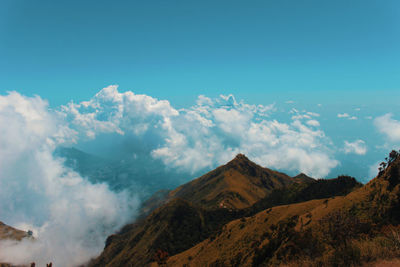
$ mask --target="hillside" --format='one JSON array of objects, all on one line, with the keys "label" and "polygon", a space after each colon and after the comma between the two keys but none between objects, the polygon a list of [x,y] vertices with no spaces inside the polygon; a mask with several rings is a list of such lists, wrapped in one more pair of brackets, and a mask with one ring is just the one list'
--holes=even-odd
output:
[{"label": "hillside", "polygon": [[19,230],[7,225],[0,221],[0,240],[10,239],[13,240],[17,240],[19,241],[24,238],[29,236],[27,232]]},{"label": "hillside", "polygon": [[[31,237],[30,233],[24,232],[26,231],[19,230],[7,225],[0,221],[0,241],[5,240],[9,240],[20,241],[24,238],[26,238]],[[8,263],[0,262],[0,267],[26,267],[24,266],[19,266],[13,265]]]},{"label": "hillside", "polygon": [[179,253],[187,249],[200,242],[214,233],[224,224],[238,217],[236,213],[227,209],[209,210],[194,206],[185,200],[177,198],[172,200],[156,210],[145,219],[123,228],[120,233],[111,236],[107,239],[105,249],[99,257],[91,262],[90,266],[142,266],[154,260],[154,256],[158,250],[163,251],[167,251],[171,255]]},{"label": "hillside", "polygon": [[168,266],[230,266],[276,266],[280,265],[293,266],[358,266],[362,263],[373,262],[377,260],[400,257],[400,230],[398,226],[400,222],[400,157],[396,156],[385,170],[381,171],[380,175],[364,186],[344,196],[318,200],[312,200],[291,205],[279,206],[264,210],[252,216],[235,220],[225,225],[219,235],[205,240],[188,250],[169,258]]},{"label": "hillside", "polygon": [[[307,200],[308,199],[343,195],[360,186],[352,177],[341,177],[329,180],[315,180],[309,177],[304,183],[303,178],[294,179],[285,175],[261,167],[253,163],[242,155],[238,155],[235,159],[211,172],[191,182],[180,187],[169,194],[169,199],[160,207],[156,209],[148,216],[122,229],[120,233],[110,236],[106,242],[106,246],[102,254],[91,262],[89,266],[145,266],[161,256],[180,254],[207,239],[213,240],[234,220],[254,215],[259,211],[268,207]],[[265,190],[264,197],[252,197],[254,205],[246,206],[244,201],[230,202],[231,203],[242,203],[245,208],[239,209],[233,206],[229,208],[213,205],[217,200],[212,197],[220,195],[220,192],[231,192],[232,188],[237,189],[237,194],[241,193],[244,197],[236,199],[240,200],[245,199],[246,190],[261,190],[264,185]],[[239,181],[243,183],[245,190],[240,190],[232,185],[229,181]],[[160,204],[160,196],[164,196],[166,192],[161,192],[151,199]],[[229,176],[225,173],[236,173],[237,177]],[[319,200],[315,202],[323,204],[324,200]],[[229,177],[228,182],[223,182],[227,176]],[[214,183],[220,186],[209,186]]]},{"label": "hillside", "polygon": [[309,180],[301,178],[293,179],[285,174],[262,167],[249,160],[244,154],[238,154],[233,160],[224,165],[219,167],[212,171],[172,191],[169,195],[170,198],[180,197],[195,204],[210,208],[216,208],[221,207],[233,209],[240,209],[249,207],[266,196],[275,189],[279,189],[291,184],[296,183],[309,182]]}]

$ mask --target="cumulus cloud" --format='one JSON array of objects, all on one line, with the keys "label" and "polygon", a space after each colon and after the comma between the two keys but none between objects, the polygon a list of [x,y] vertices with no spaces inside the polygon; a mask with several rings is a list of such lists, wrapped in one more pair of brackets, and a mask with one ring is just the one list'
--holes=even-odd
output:
[{"label": "cumulus cloud", "polygon": [[123,93],[118,92],[117,86],[110,86],[103,89],[90,100],[77,104],[73,102],[61,107],[60,115],[64,116],[66,120],[70,122],[71,126],[81,133],[90,138],[95,138],[97,134],[106,133],[117,133],[122,135],[128,132],[132,132],[138,135],[147,131],[149,127],[156,126],[151,123],[155,121],[166,124],[169,118],[178,115],[178,111],[171,107],[170,103],[165,100],[158,100],[146,95],[135,94],[130,91]]},{"label": "cumulus cloud", "polygon": [[57,145],[76,142],[78,132],[69,128],[65,122],[56,114],[49,111],[48,103],[39,97],[26,97],[12,91],[8,95],[0,96],[0,125],[5,126],[0,128],[0,200],[1,220],[13,226],[20,227],[24,230],[30,229],[34,231],[35,240],[24,240],[20,242],[4,241],[0,242],[0,262],[11,262],[15,264],[26,264],[34,260],[40,266],[51,261],[57,266],[75,266],[84,262],[101,252],[106,237],[117,230],[131,218],[136,204],[135,199],[125,192],[117,193],[111,192],[105,184],[92,184],[72,170],[65,167],[62,159],[53,157],[53,151]]},{"label": "cumulus cloud", "polygon": [[359,155],[365,155],[367,151],[367,147],[364,141],[359,139],[360,140],[353,141],[355,142],[344,141],[344,150],[345,154],[353,153]]},{"label": "cumulus cloud", "polygon": [[392,118],[393,114],[389,113],[382,116],[378,117],[374,119],[374,124],[378,131],[386,136],[389,140],[390,141],[395,142],[399,142],[400,140],[400,121],[393,119]]},{"label": "cumulus cloud", "polygon": [[155,99],[149,96],[135,94],[131,92],[120,93],[115,85],[102,90],[91,100],[77,104],[71,103],[63,107],[60,112],[71,124],[71,128],[79,133],[83,133],[90,138],[102,133],[112,132],[121,134],[146,135],[151,133],[152,138],[157,139],[156,145],[150,149],[150,154],[156,159],[162,160],[165,165],[193,173],[203,169],[212,168],[229,160],[236,154],[240,152],[246,154],[258,163],[268,167],[286,170],[303,172],[319,177],[325,175],[339,163],[332,157],[329,147],[331,143],[323,131],[309,128],[310,124],[315,127],[318,122],[310,119],[320,114],[309,112],[304,112],[297,114],[311,121],[305,124],[300,121],[300,117],[294,117],[290,124],[271,119],[271,114],[275,109],[274,105],[252,105],[236,100],[233,95],[222,95],[218,98],[212,99],[200,95],[194,106],[178,110],[173,108],[168,101]]}]

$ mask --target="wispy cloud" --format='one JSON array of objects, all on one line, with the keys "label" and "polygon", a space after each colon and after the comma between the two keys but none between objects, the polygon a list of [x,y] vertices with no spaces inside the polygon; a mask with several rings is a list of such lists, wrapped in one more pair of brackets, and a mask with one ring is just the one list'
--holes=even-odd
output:
[{"label": "wispy cloud", "polygon": [[336,117],[341,118],[347,118],[349,120],[355,120],[359,119],[355,116],[352,116],[347,113],[340,113],[336,115],[338,116]]},{"label": "wispy cloud", "polygon": [[341,118],[347,118],[351,116],[347,113],[340,113],[336,115],[338,116],[336,117]]},{"label": "wispy cloud", "polygon": [[359,139],[353,142],[345,141],[344,142],[344,151],[346,154],[353,153],[359,155],[365,155],[367,151],[367,147],[364,141]]},{"label": "wispy cloud", "polygon": [[310,120],[306,122],[307,125],[316,127],[320,126],[320,123],[316,120]]},{"label": "wispy cloud", "polygon": [[374,124],[378,131],[383,134],[387,137],[389,141],[394,142],[399,142],[400,140],[400,121],[393,119],[393,114],[389,113],[385,114],[385,115],[378,117],[374,119]]}]

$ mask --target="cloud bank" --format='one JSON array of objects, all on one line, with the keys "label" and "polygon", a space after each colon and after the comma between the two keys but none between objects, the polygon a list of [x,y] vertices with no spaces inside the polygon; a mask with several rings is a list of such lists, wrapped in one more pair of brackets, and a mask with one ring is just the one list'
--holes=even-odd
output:
[{"label": "cloud bank", "polygon": [[8,241],[0,243],[0,262],[11,262],[15,264],[24,264],[34,261],[40,266],[51,261],[57,266],[75,266],[84,262],[97,255],[103,249],[105,238],[110,234],[116,231],[131,218],[137,201],[125,192],[117,193],[111,192],[105,184],[92,184],[72,170],[65,167],[62,159],[53,157],[54,148],[58,145],[77,141],[78,132],[71,130],[65,122],[48,109],[48,103],[39,97],[24,97],[14,91],[5,96],[0,96],[0,162],[0,219],[11,225],[27,230],[33,230],[36,240],[25,240],[19,243]]},{"label": "cloud bank", "polygon": [[[292,109],[290,122],[279,121],[273,116],[276,111],[275,105],[253,105],[237,100],[231,95],[222,95],[215,99],[200,95],[194,106],[177,110],[166,100],[159,100],[150,96],[118,91],[117,86],[109,86],[98,92],[92,99],[78,103],[72,102],[50,111],[47,102],[39,97],[26,97],[14,92],[0,97],[0,125],[7,125],[0,128],[0,220],[15,227],[33,230],[37,239],[14,243],[9,241],[0,243],[0,261],[21,264],[34,261],[41,265],[51,260],[57,266],[72,266],[80,264],[97,255],[103,248],[105,238],[133,218],[138,201],[132,192],[114,192],[104,183],[93,184],[65,165],[64,159],[54,156],[55,149],[61,145],[94,142],[99,145],[106,140],[122,139],[130,140],[131,144],[121,143],[132,158],[143,157],[143,164],[150,158],[179,173],[196,174],[213,168],[230,160],[238,153],[243,153],[260,165],[293,173],[302,172],[315,177],[324,177],[339,163],[333,156],[335,149],[316,119],[320,114]],[[135,183],[135,177],[125,177],[127,182]],[[158,175],[163,178],[161,170]]]},{"label": "cloud bank", "polygon": [[[149,151],[153,158],[162,160],[165,165],[179,169],[183,171],[194,173],[204,169],[209,169],[232,159],[236,153],[244,153],[261,165],[282,170],[302,172],[318,177],[326,176],[339,162],[332,157],[330,141],[319,127],[319,122],[312,118],[320,115],[315,113],[295,114],[291,123],[282,123],[271,117],[275,105],[250,105],[242,101],[238,102],[232,95],[211,99],[205,96],[199,96],[195,106],[184,109],[174,109],[167,100],[158,100],[149,96],[135,94],[131,92],[119,92],[117,86],[110,86],[97,93],[91,100],[78,103],[70,103],[62,107],[59,112],[69,124],[71,128],[84,138],[95,138],[100,134],[115,133],[121,135],[150,136],[156,140]],[[302,118],[308,119],[307,123],[302,122]]]}]

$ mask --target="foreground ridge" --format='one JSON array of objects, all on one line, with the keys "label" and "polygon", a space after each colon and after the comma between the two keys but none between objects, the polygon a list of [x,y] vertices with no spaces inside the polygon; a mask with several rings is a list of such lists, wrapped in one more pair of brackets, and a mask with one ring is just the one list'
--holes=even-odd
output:
[{"label": "foreground ridge", "polygon": [[[299,219],[320,206],[324,208],[332,201],[326,198],[340,198],[362,185],[351,177],[343,176],[329,180],[316,180],[307,176],[293,177],[260,166],[252,162],[245,156],[240,154],[231,161],[200,177],[168,193],[162,205],[149,215],[134,223],[123,228],[121,232],[108,238],[105,249],[102,254],[91,262],[89,266],[146,266],[150,265],[185,266],[232,266],[251,266],[256,258],[255,251],[270,242],[265,231],[283,220],[289,222],[293,229],[298,229],[297,223],[300,219],[304,222],[300,229],[306,229],[310,223],[306,218]],[[247,192],[264,192],[253,199],[248,198]],[[280,236],[289,233],[274,228]],[[261,263],[267,258],[257,256]],[[223,200],[228,205],[217,205]]]}]

